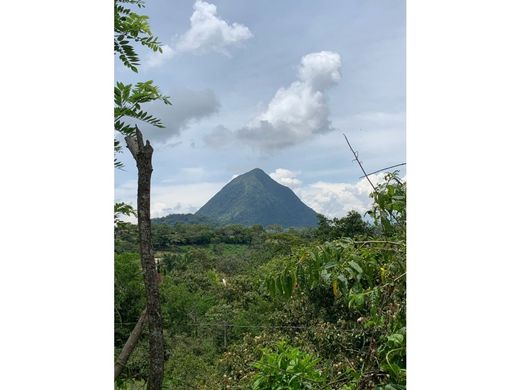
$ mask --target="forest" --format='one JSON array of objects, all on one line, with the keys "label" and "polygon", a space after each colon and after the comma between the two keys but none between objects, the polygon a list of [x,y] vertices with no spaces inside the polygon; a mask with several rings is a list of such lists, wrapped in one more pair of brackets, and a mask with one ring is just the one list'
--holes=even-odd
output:
[{"label": "forest", "polygon": [[[366,218],[353,211],[343,218],[327,219],[321,215],[318,227],[303,229],[238,225],[222,226],[178,223],[174,225],[154,224],[151,232],[160,276],[160,296],[164,327],[165,355],[164,388],[173,389],[404,389],[406,381],[406,185],[394,172],[372,193],[373,205]],[[115,356],[117,356],[138,320],[146,301],[138,248],[136,225],[119,223],[115,232]],[[145,389],[148,367],[146,326],[138,344],[117,381],[117,389]]]}]

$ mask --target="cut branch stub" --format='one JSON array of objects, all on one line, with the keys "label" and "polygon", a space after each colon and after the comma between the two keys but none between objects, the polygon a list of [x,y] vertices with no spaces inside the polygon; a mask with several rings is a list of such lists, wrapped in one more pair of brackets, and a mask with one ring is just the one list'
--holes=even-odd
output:
[{"label": "cut branch stub", "polygon": [[139,149],[137,141],[135,137],[131,136],[126,136],[125,139],[127,146],[135,160],[137,161],[138,159],[137,155],[139,151]]}]

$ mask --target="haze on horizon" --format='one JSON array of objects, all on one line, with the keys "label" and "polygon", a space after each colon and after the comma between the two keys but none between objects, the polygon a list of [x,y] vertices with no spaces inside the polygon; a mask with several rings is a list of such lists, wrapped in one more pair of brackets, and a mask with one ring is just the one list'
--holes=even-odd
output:
[{"label": "haze on horizon", "polygon": [[[342,217],[351,209],[363,212],[370,205],[369,184],[363,179],[341,134],[346,131],[368,172],[405,161],[405,2],[335,1],[320,3],[307,0],[270,3],[259,1],[202,1],[173,3],[166,0],[156,0],[145,5],[153,31],[165,45],[163,55],[142,55],[143,68],[137,76],[116,62],[116,79],[128,82],[152,78],[172,100],[173,106],[151,106],[148,110],[163,119],[166,129],[143,129],[155,148],[152,187],[152,218],[174,213],[191,213],[196,211],[234,177],[255,168],[261,168],[278,182],[291,188],[310,208],[329,217]],[[116,200],[135,204],[137,182],[134,163],[126,150],[119,157],[125,164],[125,171],[116,170]]]}]

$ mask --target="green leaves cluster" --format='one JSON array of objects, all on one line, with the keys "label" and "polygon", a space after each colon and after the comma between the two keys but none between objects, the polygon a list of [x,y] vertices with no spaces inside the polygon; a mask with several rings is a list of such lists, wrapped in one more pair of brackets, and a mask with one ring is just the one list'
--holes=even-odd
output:
[{"label": "green leaves cluster", "polygon": [[115,255],[114,272],[115,270],[114,281],[114,316],[116,325],[115,330],[115,340],[118,347],[123,345],[133,327],[135,321],[136,322],[145,306],[145,294],[143,278],[141,273],[140,256],[136,253],[123,253]]},{"label": "green leaves cluster", "polygon": [[[139,128],[137,122],[146,123],[155,127],[164,128],[164,124],[157,118],[142,109],[142,104],[149,103],[155,101],[162,101],[164,104],[171,105],[170,98],[162,94],[157,86],[153,85],[153,81],[139,82],[134,85],[117,82],[114,88],[114,130],[126,136],[134,136]],[[119,140],[114,139],[114,148],[116,154],[122,150]],[[116,158],[114,161],[116,168],[122,168],[122,164]],[[130,123],[124,120],[131,119]]]},{"label": "green leaves cluster", "polygon": [[289,390],[314,389],[326,380],[316,366],[319,360],[311,355],[289,345],[283,340],[276,343],[274,351],[266,348],[262,350],[263,354],[258,362],[254,366],[259,370],[253,380],[252,390]]},{"label": "green leaves cluster", "polygon": [[400,253],[399,261],[387,265],[388,255],[379,255],[372,249],[364,248],[351,239],[342,239],[303,249],[295,254],[285,257],[281,260],[286,266],[282,272],[270,274],[265,280],[265,286],[272,296],[278,296],[286,299],[297,293],[311,293],[321,287],[327,288],[336,299],[343,299],[351,307],[359,307],[364,300],[364,295],[371,293],[389,279],[397,272],[404,271],[404,245],[393,245],[383,250],[392,253]]},{"label": "green leaves cluster", "polygon": [[373,219],[376,225],[382,228],[383,234],[387,236],[405,236],[406,232],[406,183],[401,180],[398,175],[398,171],[390,173],[386,173],[385,181],[377,186],[375,191],[370,195],[374,200],[373,208],[368,213]]},{"label": "green leaves cluster", "polygon": [[158,87],[153,85],[153,81],[150,80],[145,82],[139,82],[135,85],[117,82],[114,91],[114,126],[116,131],[126,135],[134,135],[137,125],[135,124],[128,124],[123,121],[123,117],[132,118],[159,128],[165,128],[161,120],[141,109],[143,104],[158,100],[162,101],[164,104],[171,105],[169,98],[161,93]]},{"label": "green leaves cluster", "polygon": [[[134,72],[138,72],[139,58],[132,44],[140,44],[154,51],[162,52],[161,45],[157,38],[151,32],[147,16],[136,14],[126,5],[133,5],[142,8],[145,3],[141,0],[114,0],[114,53],[118,54],[123,64]],[[160,128],[165,127],[160,120],[142,109],[141,105],[155,101],[161,101],[165,104],[172,105],[169,97],[162,94],[158,87],[154,85],[152,79],[144,82],[139,82],[134,85],[117,82],[114,91],[114,130],[126,136],[134,136],[138,128],[137,123],[145,123]],[[114,152],[119,153],[122,149],[119,139],[114,139]],[[115,167],[121,169],[123,164],[115,158],[114,163]]]},{"label": "green leaves cluster", "polygon": [[351,210],[345,217],[329,219],[318,213],[318,227],[316,230],[316,234],[317,238],[324,241],[347,237],[365,236],[371,233],[371,227],[362,217],[358,212]]},{"label": "green leaves cluster", "polygon": [[[335,354],[342,354],[343,360],[349,362],[345,368],[333,372],[331,378],[334,383],[344,383],[344,389],[403,389],[406,384],[406,282],[406,185],[393,173],[386,176],[384,181],[372,195],[374,203],[370,213],[376,225],[372,236],[361,239],[344,238],[302,248],[288,255],[274,259],[265,266],[264,286],[273,298],[281,298],[289,308],[286,321],[309,325],[303,327],[304,338],[324,356],[331,357]],[[309,317],[318,313],[320,320],[316,323],[310,322]]]},{"label": "green leaves cluster", "polygon": [[[379,347],[378,352],[380,356],[384,356],[384,360],[381,365],[383,371],[387,372],[393,383],[393,386],[396,390],[404,387],[399,387],[406,383],[406,328],[397,329],[396,333],[391,334],[386,337],[386,342]],[[381,387],[377,390],[386,390],[386,387]]]},{"label": "green leaves cluster", "polygon": [[154,52],[158,51],[162,53],[161,44],[155,36],[151,32],[149,24],[149,17],[144,15],[140,15],[130,9],[126,5],[134,5],[140,8],[144,7],[144,2],[140,0],[114,0],[114,51],[125,66],[129,68],[134,72],[138,72],[139,58],[132,44],[135,43],[142,45],[150,49]]},{"label": "green leaves cluster", "polygon": [[114,222],[116,226],[117,227],[121,222],[120,216],[123,215],[129,216],[131,215],[136,216],[136,212],[132,206],[123,202],[118,202],[114,204]]}]

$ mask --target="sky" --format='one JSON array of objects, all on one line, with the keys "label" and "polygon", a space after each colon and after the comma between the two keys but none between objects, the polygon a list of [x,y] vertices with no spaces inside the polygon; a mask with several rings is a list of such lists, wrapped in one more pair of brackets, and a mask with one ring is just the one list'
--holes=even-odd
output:
[{"label": "sky", "polygon": [[[370,186],[355,162],[341,133],[346,133],[368,173],[406,161],[405,0],[332,0],[320,2],[307,0],[264,1],[258,0],[189,1],[149,0],[140,12],[149,16],[152,30],[164,45],[162,54],[140,50],[141,68],[137,75],[115,60],[115,79],[126,83],[153,80],[172,101],[172,106],[152,103],[145,109],[161,118],[166,127],[162,129],[142,126],[143,134],[154,146],[151,209],[152,218],[174,213],[191,213],[196,211],[233,178],[254,168],[261,168],[278,182],[289,187],[312,209],[329,217],[343,217],[352,209],[364,213],[370,206]],[[133,159],[126,149],[118,157],[126,166],[115,173],[115,199],[136,205],[137,173]],[[374,182],[382,180],[383,174],[373,175]]]}]

